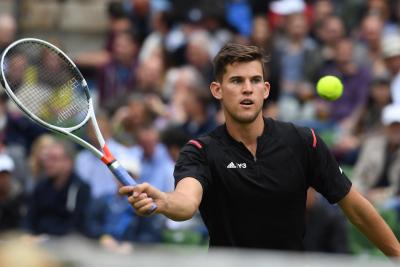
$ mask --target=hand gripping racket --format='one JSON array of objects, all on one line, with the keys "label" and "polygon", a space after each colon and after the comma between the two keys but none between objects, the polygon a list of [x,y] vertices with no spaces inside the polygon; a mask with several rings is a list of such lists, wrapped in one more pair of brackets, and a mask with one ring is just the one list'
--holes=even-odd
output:
[{"label": "hand gripping racket", "polygon": [[[63,134],[92,152],[103,162],[123,185],[136,185],[135,181],[113,156],[108,148],[97,124],[92,101],[87,84],[79,70],[69,57],[57,47],[45,41],[32,38],[26,38],[14,42],[5,49],[1,57],[1,72],[0,81],[7,94],[24,113],[35,122],[55,132]],[[94,128],[100,149],[84,140],[73,133],[90,122]],[[154,204],[151,212],[158,207]]]}]

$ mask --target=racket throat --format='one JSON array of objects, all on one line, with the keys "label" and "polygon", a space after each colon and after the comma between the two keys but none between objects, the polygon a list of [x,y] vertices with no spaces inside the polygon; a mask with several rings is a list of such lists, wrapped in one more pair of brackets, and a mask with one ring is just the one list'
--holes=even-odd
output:
[{"label": "racket throat", "polygon": [[101,156],[101,160],[107,165],[111,165],[113,162],[117,161],[116,160],[110,151],[107,145],[105,144],[102,149],[104,153],[102,157]]}]

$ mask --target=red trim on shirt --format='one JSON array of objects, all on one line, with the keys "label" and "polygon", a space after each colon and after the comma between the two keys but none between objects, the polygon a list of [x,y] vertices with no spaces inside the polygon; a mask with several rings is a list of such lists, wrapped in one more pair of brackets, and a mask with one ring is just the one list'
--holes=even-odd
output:
[{"label": "red trim on shirt", "polygon": [[312,144],[313,148],[316,148],[317,143],[317,139],[315,133],[313,129],[310,129],[312,133],[313,139],[313,146]]},{"label": "red trim on shirt", "polygon": [[197,141],[192,139],[193,140],[189,140],[188,143],[189,144],[191,144],[195,146],[199,149],[203,148],[202,147],[201,143]]}]

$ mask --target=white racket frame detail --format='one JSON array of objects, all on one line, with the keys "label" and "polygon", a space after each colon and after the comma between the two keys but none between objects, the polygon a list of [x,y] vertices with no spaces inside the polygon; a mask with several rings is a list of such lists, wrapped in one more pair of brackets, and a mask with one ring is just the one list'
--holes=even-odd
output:
[{"label": "white racket frame detail", "polygon": [[[57,47],[50,43],[40,39],[34,38],[23,38],[12,43],[5,49],[1,57],[0,64],[1,73],[0,78],[1,83],[4,87],[6,93],[25,114],[32,120],[37,123],[54,132],[63,134],[90,151],[104,163],[105,163],[118,180],[124,185],[135,185],[137,184],[133,178],[129,174],[118,162],[113,156],[109,150],[102,135],[95,117],[95,114],[92,100],[87,83],[83,76],[73,61],[62,51]],[[75,126],[71,127],[59,127],[46,122],[28,110],[18,98],[11,89],[5,77],[5,58],[10,50],[22,43],[26,43],[27,42],[32,42],[46,46],[62,56],[59,57],[64,58],[73,68],[77,75],[85,92],[88,102],[88,111],[84,120]],[[79,129],[89,122],[90,119],[96,136],[102,151],[101,151],[91,144],[74,134],[73,132]],[[154,202],[151,212],[155,210],[157,207]]]}]

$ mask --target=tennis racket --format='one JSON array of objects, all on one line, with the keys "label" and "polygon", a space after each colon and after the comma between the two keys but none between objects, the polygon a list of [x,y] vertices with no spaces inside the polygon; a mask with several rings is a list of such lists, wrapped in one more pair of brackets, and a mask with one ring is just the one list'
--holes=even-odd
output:
[{"label": "tennis racket", "polygon": [[[96,120],[92,101],[87,83],[79,70],[70,58],[57,47],[43,40],[31,38],[26,38],[14,42],[5,49],[1,57],[1,83],[7,94],[24,113],[35,122],[55,132],[63,134],[92,152],[96,156],[103,162],[123,185],[136,185],[135,181],[113,156],[106,144]],[[80,128],[89,123],[94,127],[98,143],[98,148],[79,137],[75,132]],[[158,207],[154,203],[152,212]]]}]

